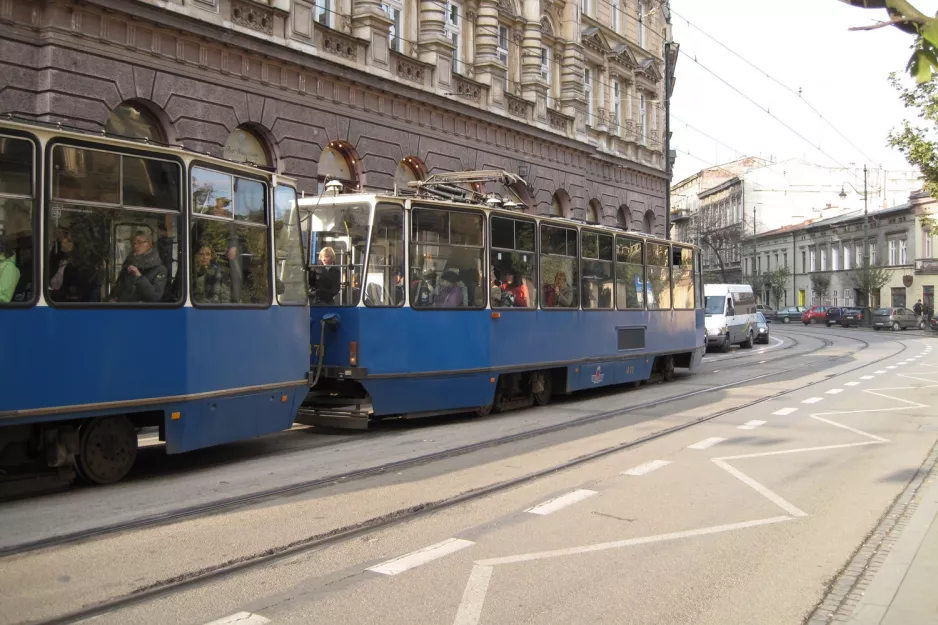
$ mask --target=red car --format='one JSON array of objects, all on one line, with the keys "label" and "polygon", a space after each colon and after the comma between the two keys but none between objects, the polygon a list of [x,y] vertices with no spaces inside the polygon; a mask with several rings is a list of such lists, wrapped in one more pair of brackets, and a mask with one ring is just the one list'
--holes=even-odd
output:
[{"label": "red car", "polygon": [[802,322],[806,325],[816,323],[821,323],[826,322],[828,306],[815,305],[809,308],[802,315]]}]

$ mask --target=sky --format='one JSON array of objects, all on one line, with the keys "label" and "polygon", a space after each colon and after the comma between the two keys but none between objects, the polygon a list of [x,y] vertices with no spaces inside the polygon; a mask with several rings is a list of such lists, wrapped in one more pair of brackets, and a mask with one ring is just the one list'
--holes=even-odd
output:
[{"label": "sky", "polygon": [[[828,166],[860,167],[864,164],[891,169],[910,169],[901,153],[885,145],[888,132],[913,115],[903,107],[887,78],[893,70],[904,76],[913,38],[892,27],[852,33],[849,27],[869,25],[886,17],[885,11],[855,8],[834,0],[671,0],[673,33],[681,52],[676,67],[676,84],[672,99],[672,148],[677,150],[673,181],[677,182],[710,165],[731,161],[746,155],[782,160],[797,157]],[[912,0],[925,14],[936,14],[938,0]],[[710,70],[760,105],[751,103],[706,70]],[[802,98],[769,79],[767,74],[796,92],[801,88]],[[746,62],[711,39],[708,35],[742,56]],[[765,113],[765,108],[791,128]],[[837,129],[821,119],[812,106]]]}]

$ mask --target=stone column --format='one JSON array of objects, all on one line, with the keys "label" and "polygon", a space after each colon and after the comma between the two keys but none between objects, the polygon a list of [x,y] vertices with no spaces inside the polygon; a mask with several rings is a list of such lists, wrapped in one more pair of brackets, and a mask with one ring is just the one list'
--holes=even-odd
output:
[{"label": "stone column", "polygon": [[390,29],[393,22],[381,7],[381,0],[355,0],[352,7],[351,30],[353,36],[370,42],[369,49],[370,58],[374,66],[389,70],[389,57],[388,44]]},{"label": "stone column", "polygon": [[608,132],[609,94],[610,90],[609,85],[608,68],[605,64],[597,68],[597,75],[594,81],[594,93],[597,101],[596,112],[596,121],[595,128],[601,132]]},{"label": "stone column", "polygon": [[434,85],[447,87],[451,84],[453,67],[453,45],[446,37],[444,33],[445,17],[445,3],[440,0],[421,0],[419,4],[420,14],[419,26],[420,32],[418,48],[419,48],[419,60],[436,66]]},{"label": "stone column", "polygon": [[497,4],[497,0],[480,0],[476,22],[474,51],[476,72],[475,79],[482,83],[489,85],[490,104],[494,104],[500,106],[504,105],[503,89],[504,77],[507,68],[502,68],[497,58],[498,36],[499,25]]},{"label": "stone column", "polygon": [[578,139],[585,140],[586,134],[586,104],[583,88],[583,76],[584,60],[579,34],[579,2],[568,0],[564,5],[561,31],[564,44],[560,83],[559,106],[563,113],[575,118],[575,133]]},{"label": "stone column", "polygon": [[521,74],[522,96],[525,100],[535,103],[535,119],[546,119],[546,84],[541,77],[541,42],[540,19],[540,0],[524,0],[522,15],[524,22],[524,36],[521,52]]}]

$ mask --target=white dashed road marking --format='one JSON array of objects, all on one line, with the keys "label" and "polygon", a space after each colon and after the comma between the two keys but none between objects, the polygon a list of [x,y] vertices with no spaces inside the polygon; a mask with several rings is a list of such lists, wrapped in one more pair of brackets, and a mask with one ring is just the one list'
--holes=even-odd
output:
[{"label": "white dashed road marking", "polygon": [[874,379],[874,376],[870,376],[868,375],[866,376],[861,376],[860,380],[870,380]]},{"label": "white dashed road marking", "polygon": [[849,382],[847,382],[846,381],[845,386],[855,386],[859,385],[859,382],[853,381]]},{"label": "white dashed road marking", "polygon": [[698,442],[688,447],[690,449],[702,450],[713,446],[726,440],[725,438],[715,437],[711,437]]},{"label": "white dashed road marking", "polygon": [[774,415],[782,416],[786,416],[795,412],[799,409],[795,408],[783,408],[771,413]]},{"label": "white dashed road marking", "polygon": [[873,373],[878,374],[882,374],[887,372],[884,370],[878,370]]},{"label": "white dashed road marking", "polygon": [[271,622],[271,620],[260,615],[247,612],[239,612],[208,623],[205,625],[233,625],[237,623],[239,625],[264,625]]},{"label": "white dashed road marking", "polygon": [[889,366],[887,366],[886,369],[894,369],[898,367],[891,365]]},{"label": "white dashed road marking", "polygon": [[840,393],[843,392],[843,389],[838,388],[832,389],[831,389],[825,392],[828,394],[835,395]]},{"label": "white dashed road marking", "polygon": [[670,461],[662,460],[655,460],[639,465],[622,473],[622,475],[639,476],[644,475],[663,467],[671,463]]},{"label": "white dashed road marking", "polygon": [[812,404],[820,402],[824,398],[818,397],[813,397],[802,401],[801,403],[808,404]]},{"label": "white dashed road marking", "polygon": [[747,430],[754,429],[763,425],[767,422],[766,421],[760,420],[751,420],[744,424],[736,427],[738,429],[742,429]]},{"label": "white dashed road marking", "polygon": [[441,542],[385,562],[366,570],[386,575],[395,575],[466,548],[472,546],[473,542],[461,539],[450,538]]},{"label": "white dashed road marking", "polygon": [[539,515],[547,515],[574,504],[597,494],[597,491],[583,489],[579,489],[566,494],[538,505],[525,511],[529,513]]}]

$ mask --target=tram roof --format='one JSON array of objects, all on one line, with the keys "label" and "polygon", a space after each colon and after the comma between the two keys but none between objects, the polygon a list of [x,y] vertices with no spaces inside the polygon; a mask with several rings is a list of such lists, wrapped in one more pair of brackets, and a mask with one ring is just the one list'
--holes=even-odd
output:
[{"label": "tram roof", "polygon": [[374,203],[385,201],[403,204],[410,209],[413,201],[423,205],[445,208],[483,210],[490,214],[517,219],[524,219],[541,223],[551,223],[563,226],[599,231],[615,235],[625,235],[657,243],[668,244],[697,249],[693,244],[667,240],[648,234],[600,224],[593,224],[585,221],[563,217],[532,215],[515,210],[492,206],[481,202],[450,200],[420,195],[385,193],[377,192],[358,192],[327,196],[313,196],[307,195],[299,199],[299,206],[308,209],[323,205],[348,205],[365,202]]},{"label": "tram roof", "polygon": [[278,172],[273,168],[262,166],[252,163],[235,161],[192,149],[180,144],[171,144],[153,140],[110,134],[102,130],[94,131],[58,122],[47,122],[19,117],[9,114],[0,115],[0,130],[7,128],[36,135],[52,135],[77,140],[124,148],[153,150],[165,154],[187,155],[193,160],[199,160],[229,168],[234,168],[270,176],[276,175],[279,180],[289,181],[295,187],[295,180]]}]

